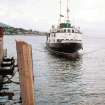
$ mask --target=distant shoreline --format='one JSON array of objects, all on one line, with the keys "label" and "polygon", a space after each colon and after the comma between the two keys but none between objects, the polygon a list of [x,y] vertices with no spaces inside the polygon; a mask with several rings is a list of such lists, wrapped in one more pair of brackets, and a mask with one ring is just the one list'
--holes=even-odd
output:
[{"label": "distant shoreline", "polygon": [[32,34],[4,34],[7,36],[48,36],[46,34],[40,35],[36,34],[38,35]]}]

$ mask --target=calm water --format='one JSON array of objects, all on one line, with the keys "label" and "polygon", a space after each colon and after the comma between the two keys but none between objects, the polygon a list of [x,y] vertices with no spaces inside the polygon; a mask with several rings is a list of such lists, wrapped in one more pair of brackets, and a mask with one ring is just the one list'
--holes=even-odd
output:
[{"label": "calm water", "polygon": [[[86,35],[83,39],[83,43],[84,49],[81,53],[81,57],[80,59],[76,61],[72,61],[62,58],[58,58],[50,54],[45,48],[45,43],[46,37],[44,36],[35,36],[37,37],[29,36],[5,36],[4,41],[5,39],[5,47],[8,48],[8,56],[15,56],[16,58],[15,40],[24,40],[31,44],[32,44],[33,50],[34,71],[36,88],[35,95],[36,93],[36,99],[37,105],[105,105],[105,45],[105,38],[87,37]],[[6,105],[20,105],[17,103],[19,100],[19,96],[20,92],[19,85],[13,84],[8,84],[10,85],[5,85],[5,87],[10,87],[8,91],[12,91],[16,94],[11,102],[7,100],[7,97],[0,97],[0,102],[5,102]],[[14,81],[18,81],[18,74],[17,72],[14,78]]]}]

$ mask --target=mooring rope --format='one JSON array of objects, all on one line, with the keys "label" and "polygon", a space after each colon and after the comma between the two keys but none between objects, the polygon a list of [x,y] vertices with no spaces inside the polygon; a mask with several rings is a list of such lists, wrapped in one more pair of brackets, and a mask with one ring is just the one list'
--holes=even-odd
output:
[{"label": "mooring rope", "polygon": [[13,83],[16,84],[20,84],[20,82],[18,82],[11,80],[12,79],[7,76],[5,76],[8,80],[2,83],[5,84]]},{"label": "mooring rope", "polygon": [[20,82],[13,81],[12,79],[15,75],[17,71],[14,73],[13,74],[11,77],[7,76],[4,77],[8,79],[8,80],[4,82],[3,83],[3,84],[12,83],[16,84],[20,84]]}]

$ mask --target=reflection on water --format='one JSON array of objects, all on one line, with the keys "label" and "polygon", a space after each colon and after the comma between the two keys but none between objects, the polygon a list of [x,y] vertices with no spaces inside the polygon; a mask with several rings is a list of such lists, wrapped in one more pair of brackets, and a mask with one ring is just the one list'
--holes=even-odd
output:
[{"label": "reflection on water", "polygon": [[[93,38],[84,37],[83,43],[84,49],[81,55],[80,59],[79,59],[75,61],[71,61],[63,58],[59,58],[52,55],[47,51],[45,47],[45,43],[46,37],[44,36],[35,36],[37,37],[29,36],[6,36],[5,39],[6,42],[5,45],[8,49],[8,55],[17,57],[16,56],[15,45],[15,39],[21,39],[27,41],[28,41],[28,43],[32,44],[33,52],[33,60],[34,70],[35,80],[36,92],[35,90],[36,95],[36,99],[37,105],[104,105],[105,103],[105,54],[105,50],[104,48],[105,42],[103,38]],[[17,102],[19,98],[20,91],[19,86],[18,86],[14,84],[9,84],[9,90],[14,91],[15,95],[14,100],[11,102]],[[0,98],[0,102],[8,101],[5,96],[4,98]],[[18,73],[14,78],[14,80],[18,81]],[[14,105],[20,105],[18,104],[11,104]],[[13,50],[9,49],[13,48]]]},{"label": "reflection on water", "polygon": [[45,63],[47,68],[42,71],[41,71],[40,75],[40,79],[38,80],[40,89],[39,93],[37,97],[38,98],[40,97],[41,98],[36,100],[40,100],[38,101],[38,105],[43,105],[47,103],[49,105],[57,105],[62,104],[60,105],[68,104],[72,104],[75,100],[76,98],[76,103],[77,102],[81,101],[81,95],[77,94],[83,92],[82,82],[80,81],[82,73],[81,71],[82,63],[82,59],[81,59],[77,61],[71,61],[61,58],[56,58],[50,55],[47,55],[50,57],[50,61],[48,58]]}]

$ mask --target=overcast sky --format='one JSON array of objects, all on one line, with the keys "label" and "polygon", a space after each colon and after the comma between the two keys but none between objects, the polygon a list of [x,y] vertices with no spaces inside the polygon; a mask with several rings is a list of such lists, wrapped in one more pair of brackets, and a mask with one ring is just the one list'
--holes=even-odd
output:
[{"label": "overcast sky", "polygon": [[[61,0],[0,0],[0,22],[11,25],[16,27],[31,28],[35,30],[48,31],[51,25],[52,24],[56,24],[58,20],[59,12],[59,1]],[[105,24],[105,0],[70,0],[70,6],[69,4],[70,10],[70,18],[72,23],[78,26],[79,26],[84,29],[89,28],[96,28],[96,30],[99,24],[99,28],[104,30]],[[64,15],[67,13],[63,11],[66,11],[65,6],[66,8],[66,0],[62,0],[62,14]],[[102,24],[102,28],[100,28],[101,26]]]}]

